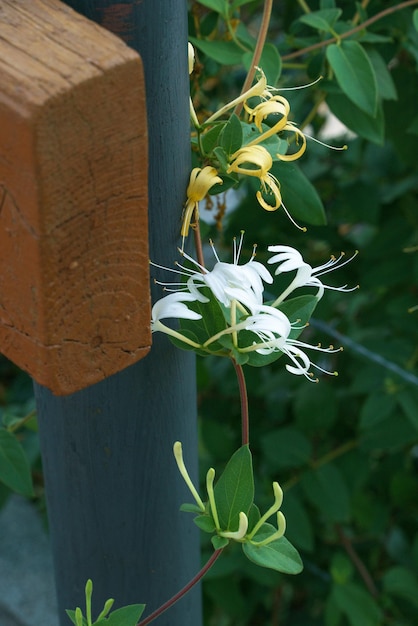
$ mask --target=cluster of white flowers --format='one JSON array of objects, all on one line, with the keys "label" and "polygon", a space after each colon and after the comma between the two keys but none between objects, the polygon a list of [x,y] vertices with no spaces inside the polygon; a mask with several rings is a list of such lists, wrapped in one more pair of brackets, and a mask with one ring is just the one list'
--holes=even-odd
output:
[{"label": "cluster of white flowers", "polygon": [[[335,287],[324,285],[319,277],[347,263],[342,254],[338,258],[332,257],[327,263],[315,268],[305,262],[299,252],[290,246],[274,245],[268,247],[268,251],[274,254],[267,260],[268,264],[277,266],[274,272],[275,277],[291,272],[294,276],[288,285],[274,301],[268,303],[264,302],[264,284],[272,284],[275,278],[263,264],[255,260],[255,246],[250,261],[242,265],[238,264],[243,241],[243,234],[238,243],[234,240],[233,263],[225,263],[220,260],[212,244],[216,262],[212,270],[208,270],[184,252],[179,251],[189,265],[176,263],[176,269],[164,268],[181,275],[183,283],[161,283],[170,293],[155,303],[152,310],[152,332],[163,332],[180,341],[187,347],[210,353],[215,352],[214,348],[222,338],[225,351],[220,355],[229,356],[250,354],[255,352],[259,355],[271,357],[273,353],[278,357],[284,353],[289,359],[291,364],[286,364],[286,370],[297,375],[303,375],[310,380],[316,380],[310,370],[312,366],[333,375],[312,362],[304,350],[312,349],[327,353],[340,351],[332,347],[312,346],[295,338],[293,330],[299,331],[304,327],[299,320],[292,320],[279,308],[289,296],[302,287],[314,287],[316,291],[313,297],[318,300],[323,296],[325,289],[352,291],[347,286]],[[223,313],[222,324],[215,334],[205,337],[205,341],[197,342],[185,333],[166,326],[161,320],[171,318],[191,320],[202,328],[207,305],[208,316],[212,314],[214,301]],[[224,337],[229,337],[232,347],[229,351]],[[247,331],[244,340],[240,341],[241,331]],[[190,303],[199,303],[199,307],[192,307]]]}]

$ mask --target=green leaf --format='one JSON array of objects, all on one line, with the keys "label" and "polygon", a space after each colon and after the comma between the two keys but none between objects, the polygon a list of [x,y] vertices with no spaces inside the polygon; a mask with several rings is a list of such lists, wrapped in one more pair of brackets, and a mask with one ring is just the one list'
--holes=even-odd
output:
[{"label": "green leaf", "polygon": [[383,58],[375,48],[367,48],[367,54],[372,64],[376,76],[378,91],[381,98],[387,100],[397,100],[397,93],[395,85],[386,63]]},{"label": "green leaf", "polygon": [[[267,83],[272,86],[276,85],[281,74],[282,66],[281,58],[276,46],[269,43],[264,46],[261,58],[258,64],[261,67],[265,74],[267,79]],[[252,52],[246,52],[242,58],[242,62],[247,71],[249,70],[252,62],[253,54]]]},{"label": "green leaf", "polygon": [[299,319],[298,325],[303,328],[292,328],[289,337],[293,339],[298,338],[304,328],[303,327],[308,323],[318,303],[318,298],[314,295],[304,295],[302,296],[297,296],[281,303],[278,307],[288,318],[292,322],[297,322]]},{"label": "green leaf", "polygon": [[232,114],[229,120],[222,130],[219,140],[220,145],[224,150],[227,155],[231,155],[237,151],[241,147],[243,139],[243,134],[242,130],[241,123],[237,115]]},{"label": "green leaf", "polygon": [[332,596],[336,604],[343,614],[347,617],[350,626],[380,626],[382,618],[382,611],[370,594],[354,583],[348,583],[343,585],[334,585],[332,592]]},{"label": "green leaf", "polygon": [[228,160],[227,155],[222,147],[218,146],[212,151],[218,160],[220,165],[220,168],[225,171],[228,169]]},{"label": "green leaf", "polygon": [[317,226],[326,224],[326,219],[324,207],[316,189],[303,173],[298,166],[293,163],[279,161],[275,161],[271,169],[271,173],[277,178],[280,184],[280,189],[284,204],[289,212],[296,220],[300,220],[309,224]]},{"label": "green leaf", "polygon": [[371,116],[365,113],[359,108],[353,105],[345,95],[333,93],[328,95],[327,99],[327,103],[330,109],[339,120],[355,133],[368,140],[379,145],[383,145],[384,139],[384,117],[382,108],[379,102],[376,116]]},{"label": "green leaf", "polygon": [[213,519],[210,515],[205,514],[197,516],[193,519],[194,523],[203,531],[209,533],[211,533],[215,532],[216,528]]},{"label": "green leaf", "polygon": [[26,496],[33,496],[33,490],[31,473],[29,463],[22,447],[16,437],[3,428],[0,428],[0,481],[17,493]]},{"label": "green leaf", "polygon": [[397,395],[397,400],[402,408],[405,415],[409,421],[412,426],[418,431],[418,422],[417,399],[418,394],[414,394],[412,390],[404,390]]},{"label": "green leaf", "polygon": [[220,14],[225,18],[227,17],[228,13],[228,0],[199,0],[200,4]]},{"label": "green leaf", "polygon": [[339,584],[345,584],[349,582],[352,578],[354,569],[353,565],[347,556],[340,552],[338,552],[333,555],[331,564],[330,569],[330,573],[334,581]]},{"label": "green leaf", "polygon": [[191,43],[209,57],[222,65],[240,65],[242,62],[242,50],[238,45],[233,42],[219,41],[211,41],[203,40],[191,37],[189,39]]},{"label": "green leaf", "polygon": [[288,468],[295,468],[306,464],[310,457],[312,452],[312,447],[308,439],[300,432],[290,427],[282,427],[266,434],[261,437],[261,443],[262,449],[272,471]]},{"label": "green leaf", "polygon": [[333,27],[335,23],[342,14],[342,9],[336,8],[332,8],[330,9],[325,9],[317,11],[313,11],[309,13],[305,14],[299,18],[299,22],[300,21],[309,26],[318,30],[333,33],[334,31]]},{"label": "green leaf", "polygon": [[418,31],[418,9],[415,9],[413,13],[413,23],[416,30]]},{"label": "green leaf", "polygon": [[249,3],[255,1],[253,0],[233,0],[231,5],[233,9],[237,8],[238,7]]},{"label": "green leaf", "polygon": [[128,605],[114,611],[108,617],[105,622],[106,626],[136,626],[145,608],[146,604],[131,604],[133,605]]},{"label": "green leaf", "polygon": [[211,538],[211,540],[212,544],[215,550],[217,550],[225,548],[229,543],[229,539],[226,539],[228,538],[216,535]]},{"label": "green leaf", "polygon": [[201,514],[202,511],[198,505],[196,504],[189,503],[185,503],[180,506],[180,511],[184,512],[188,512],[197,514]]},{"label": "green leaf", "polygon": [[307,498],[329,522],[341,522],[348,521],[350,517],[350,496],[346,484],[340,471],[334,464],[329,463],[316,469],[311,470],[305,473],[301,482],[304,491]]},{"label": "green leaf", "polygon": [[244,445],[236,451],[229,461],[218,481],[214,489],[215,500],[221,529],[225,531],[237,531],[239,523],[239,513],[244,512],[247,516],[253,502],[254,496],[254,488],[252,462],[251,454],[248,446]]},{"label": "green leaf", "polygon": [[335,74],[337,80],[341,88],[347,97],[366,114],[374,117],[377,113],[377,83],[375,73],[369,58],[360,44],[355,41],[342,41],[340,45],[332,44],[327,47],[326,56]]},{"label": "green leaf", "polygon": [[392,568],[385,572],[383,579],[383,587],[386,592],[397,597],[405,599],[418,608],[418,578],[412,571],[400,566]]},{"label": "green leaf", "polygon": [[367,429],[374,426],[387,418],[396,406],[396,401],[394,395],[388,395],[380,390],[372,393],[368,396],[361,409],[360,416],[360,428]]},{"label": "green leaf", "polygon": [[[66,609],[66,613],[75,626],[78,626],[77,623],[75,615],[76,611],[74,610],[70,610]],[[83,626],[87,626],[87,622],[84,616],[82,620]]]},{"label": "green leaf", "polygon": [[[194,341],[200,344],[204,344],[207,340],[226,328],[227,326],[221,307],[212,292],[208,287],[200,289],[201,294],[207,297],[210,301],[206,302],[195,301],[188,303],[188,307],[192,310],[202,315],[202,319],[194,320],[182,319],[180,323],[181,330],[185,335],[187,330],[189,334],[192,333],[195,337]],[[216,349],[216,345],[212,344],[211,348]]]},{"label": "green leaf", "polygon": [[309,514],[306,508],[294,490],[286,492],[286,494],[281,509],[286,519],[286,535],[291,542],[301,549],[307,552],[313,552],[315,547],[313,525],[313,516]]},{"label": "green leaf", "polygon": [[220,123],[215,125],[204,133],[201,138],[202,145],[203,149],[206,153],[210,153],[215,147],[217,145],[219,136],[221,132],[225,125],[225,123]]},{"label": "green leaf", "polygon": [[[298,552],[290,542],[284,537],[283,537],[263,546],[257,546],[247,541],[242,545],[243,551],[249,560],[262,567],[264,567],[288,574],[299,574],[303,569],[303,564]],[[263,524],[262,529],[258,532],[254,538],[257,541],[261,541],[272,535],[276,530],[271,524]]]}]

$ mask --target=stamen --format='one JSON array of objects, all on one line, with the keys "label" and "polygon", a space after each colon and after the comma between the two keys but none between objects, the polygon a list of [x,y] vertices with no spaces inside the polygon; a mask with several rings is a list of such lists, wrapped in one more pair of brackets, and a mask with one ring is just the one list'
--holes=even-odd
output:
[{"label": "stamen", "polygon": [[345,143],[343,146],[333,146],[325,143],[318,139],[304,133],[305,137],[321,145],[322,146],[332,150],[339,151],[343,151],[348,149],[348,147]]},{"label": "stamen", "polygon": [[[155,263],[150,260],[149,263],[151,265],[157,268],[161,269],[175,273],[180,274],[182,274],[183,273],[179,271],[172,268],[160,265]],[[179,264],[175,261],[174,264],[177,265]]]},{"label": "stamen", "polygon": [[245,230],[241,230],[240,234],[240,238],[237,252],[236,257],[236,262],[234,257],[234,263],[237,264],[238,264],[240,256],[242,249],[244,237]]},{"label": "stamen", "polygon": [[281,205],[282,207],[290,221],[292,222],[294,226],[303,232],[307,232],[307,229],[308,228],[299,226],[292,217],[284,204],[282,200]]},{"label": "stamen", "polygon": [[212,239],[211,240],[210,238],[209,243],[212,249],[212,251],[215,257],[217,262],[220,262],[220,260],[218,256]]},{"label": "stamen", "polygon": [[[341,252],[339,257],[337,259],[333,254],[330,259],[330,260],[321,266],[315,269],[321,271],[315,271],[315,276],[319,276],[323,274],[323,273],[327,273],[348,264],[350,262],[358,255],[359,251],[355,250],[351,257],[345,260],[344,262],[340,263],[338,262],[345,256],[345,252]],[[326,269],[329,267],[331,269]]]},{"label": "stamen", "polygon": [[253,244],[253,249],[252,253],[251,258],[250,260],[252,261],[256,256],[257,244],[255,244],[257,243]]},{"label": "stamen", "polygon": [[[205,267],[201,265],[194,259],[182,250],[178,248],[179,253],[190,262],[197,267],[203,272],[201,273],[208,273],[208,271]],[[193,271],[182,266],[177,262],[176,263],[177,266],[182,268],[185,270],[187,269],[188,273],[189,272]]]},{"label": "stamen", "polygon": [[280,88],[272,87],[268,85],[267,89],[271,91],[290,91],[303,89],[308,88],[313,86],[319,82],[323,79],[322,75],[315,80],[310,83],[307,84],[294,87],[286,88]]}]

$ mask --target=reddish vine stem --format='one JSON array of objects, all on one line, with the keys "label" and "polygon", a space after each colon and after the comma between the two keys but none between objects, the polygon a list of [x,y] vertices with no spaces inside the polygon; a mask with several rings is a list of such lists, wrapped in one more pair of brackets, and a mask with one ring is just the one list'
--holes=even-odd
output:
[{"label": "reddish vine stem", "polygon": [[194,240],[197,260],[199,264],[203,267],[205,267],[205,263],[204,259],[202,243],[201,237],[200,226],[199,218],[195,210],[195,225],[193,229],[194,235]]},{"label": "reddish vine stem", "polygon": [[365,28],[375,22],[388,15],[418,3],[418,0],[408,0],[397,5],[388,8],[373,16],[357,26],[343,33],[337,37],[333,37],[296,51],[283,56],[281,61],[285,61],[296,58],[310,52],[321,48],[346,38]]},{"label": "reddish vine stem", "polygon": [[183,588],[147,617],[139,622],[136,626],[145,626],[157,618],[191,590],[202,578],[206,573],[214,564],[219,557],[223,550],[223,548],[215,551],[207,562],[203,567]]},{"label": "reddish vine stem", "polygon": [[[258,66],[266,39],[272,10],[273,0],[265,0],[261,25],[253,55],[250,68],[242,88],[241,93],[242,94],[250,88],[255,74],[255,68]],[[242,102],[236,106],[234,113],[239,116],[243,106]]]},{"label": "reddish vine stem", "polygon": [[356,551],[348,537],[344,533],[340,526],[337,524],[337,532],[339,536],[341,543],[360,575],[363,580],[366,587],[372,596],[376,598],[379,594],[375,584],[368,570]]},{"label": "reddish vine stem", "polygon": [[241,407],[242,440],[242,445],[249,445],[249,423],[248,400],[247,392],[244,374],[242,366],[237,363],[233,358],[232,361],[236,372],[239,388]]}]

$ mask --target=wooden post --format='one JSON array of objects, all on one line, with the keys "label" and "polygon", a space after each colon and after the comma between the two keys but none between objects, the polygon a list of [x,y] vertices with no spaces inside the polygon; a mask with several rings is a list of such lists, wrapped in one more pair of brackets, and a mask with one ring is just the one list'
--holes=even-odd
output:
[{"label": "wooden post", "polygon": [[[0,9],[0,351],[56,394],[70,393],[100,380],[132,364],[147,354],[150,347],[147,218],[147,138],[144,81],[140,57],[119,40],[58,2],[45,3],[38,0],[4,0]],[[129,238],[125,232],[129,222]]]},{"label": "wooden post", "polygon": [[[86,389],[65,397],[56,397],[44,386],[35,383],[50,527],[54,556],[61,625],[69,625],[64,609],[83,605],[83,587],[90,576],[94,584],[93,605],[96,612],[102,608],[105,598],[115,597],[117,606],[145,601],[149,613],[181,588],[200,569],[199,534],[188,517],[178,511],[179,505],[187,499],[186,490],[177,474],[172,454],[173,441],[182,439],[188,466],[196,467],[195,371],[193,355],[176,350],[164,337],[157,337],[149,355],[140,362]],[[76,0],[67,4],[124,38],[127,43],[141,53],[145,72],[149,136],[149,188],[150,256],[160,263],[171,265],[176,256],[181,213],[190,167],[187,50],[187,16],[185,0],[126,0],[122,3],[99,0]],[[157,621],[159,626],[201,625],[200,592],[195,590]],[[126,223],[126,238],[130,233],[130,224]],[[53,0],[43,0],[46,6],[53,5]],[[132,74],[132,89],[136,79]],[[121,106],[120,115],[126,115]]]}]

